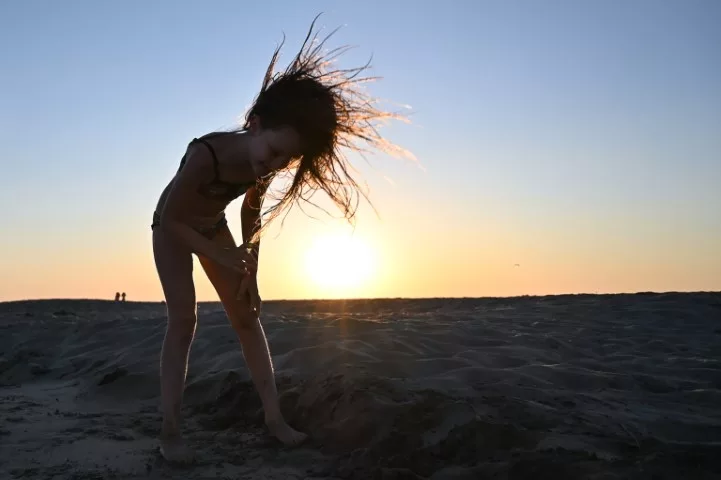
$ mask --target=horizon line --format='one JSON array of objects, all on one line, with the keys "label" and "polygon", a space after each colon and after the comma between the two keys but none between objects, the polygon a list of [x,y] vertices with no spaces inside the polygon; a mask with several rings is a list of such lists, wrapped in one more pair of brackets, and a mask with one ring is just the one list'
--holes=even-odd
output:
[{"label": "horizon line", "polygon": [[[317,298],[279,299],[263,300],[264,303],[315,302],[349,302],[403,300],[466,300],[535,298],[581,296],[611,296],[634,295],[700,294],[721,294],[721,291],[709,290],[670,290],[668,291],[640,291],[618,292],[587,292],[540,294],[525,294],[501,296],[455,296],[433,297],[362,297],[340,298]],[[76,297],[50,297],[46,298],[35,298],[8,300],[0,301],[0,305],[4,304],[30,302],[76,301],[95,302],[149,304],[162,304],[166,300],[128,300],[124,301],[104,298]],[[196,304],[221,303],[220,300],[205,300],[196,302]]]}]

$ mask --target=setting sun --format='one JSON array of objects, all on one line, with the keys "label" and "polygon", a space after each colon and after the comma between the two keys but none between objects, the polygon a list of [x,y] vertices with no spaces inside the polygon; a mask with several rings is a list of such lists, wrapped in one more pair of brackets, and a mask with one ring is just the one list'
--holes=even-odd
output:
[{"label": "setting sun", "polygon": [[306,269],[309,276],[317,286],[323,296],[329,296],[346,295],[359,292],[359,290],[369,279],[374,274],[376,257],[368,244],[361,239],[354,236],[337,234],[318,237],[314,240],[306,255]]}]

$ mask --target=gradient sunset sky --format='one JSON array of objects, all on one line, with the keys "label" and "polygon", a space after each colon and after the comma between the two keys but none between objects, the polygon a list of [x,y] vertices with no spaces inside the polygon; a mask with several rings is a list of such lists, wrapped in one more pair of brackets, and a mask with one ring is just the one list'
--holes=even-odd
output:
[{"label": "gradient sunset sky", "polygon": [[[162,300],[152,256],[150,221],[158,196],[175,171],[188,141],[209,131],[233,127],[255,96],[270,57],[284,31],[287,37],[281,67],[295,54],[315,14],[326,31],[343,25],[329,45],[353,44],[359,46],[341,59],[340,66],[357,66],[373,55],[372,73],[385,77],[367,88],[376,96],[410,107],[411,124],[395,123],[382,131],[388,138],[415,153],[417,162],[380,155],[369,157],[370,165],[353,156],[380,217],[363,203],[355,230],[317,211],[292,211],[281,230],[279,221],[263,240],[259,277],[262,298],[500,296],[549,293],[721,290],[721,2],[713,0],[383,1],[185,1],[44,1],[0,2],[0,144],[2,148],[0,175],[0,301],[42,298],[111,298],[116,291],[127,291],[129,300]],[[197,299],[218,299],[196,262]],[[239,200],[227,210],[231,229],[240,239]]]}]

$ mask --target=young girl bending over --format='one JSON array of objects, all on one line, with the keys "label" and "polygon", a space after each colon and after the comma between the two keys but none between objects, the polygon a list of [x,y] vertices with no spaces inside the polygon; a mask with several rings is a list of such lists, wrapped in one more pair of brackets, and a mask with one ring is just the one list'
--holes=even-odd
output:
[{"label": "young girl bending over", "polygon": [[[280,410],[272,363],[265,335],[259,319],[260,301],[256,277],[260,235],[269,222],[261,222],[261,206],[272,178],[280,172],[293,172],[291,182],[276,204],[264,212],[271,221],[285,208],[307,197],[307,190],[324,190],[349,220],[354,218],[358,186],[348,173],[342,148],[361,150],[354,142],[361,139],[372,147],[389,146],[376,131],[376,121],[395,116],[377,109],[374,102],[355,87],[366,78],[357,78],[366,67],[350,70],[329,69],[330,62],[344,50],[336,49],[323,55],[321,51],[326,40],[319,41],[313,31],[315,20],[300,50],[284,72],[274,72],[281,45],[274,53],[257,97],[246,115],[244,125],[235,131],[209,133],[191,141],[174,177],[161,194],[152,221],[154,258],[166,301],[168,320],[161,356],[161,396],[163,417],[160,441],[162,455],[171,462],[190,462],[194,456],[181,438],[180,413],[190,347],[196,330],[197,320],[195,292],[192,274],[194,253],[211,282],[238,337],[252,379],[261,399],[269,432],[286,445],[297,445],[307,437],[287,424]],[[241,214],[243,244],[237,247],[223,212],[231,201],[244,195]]]}]

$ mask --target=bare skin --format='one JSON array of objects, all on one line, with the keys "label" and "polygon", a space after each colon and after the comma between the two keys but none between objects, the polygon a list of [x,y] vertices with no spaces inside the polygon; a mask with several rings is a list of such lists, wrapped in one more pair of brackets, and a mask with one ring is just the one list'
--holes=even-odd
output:
[{"label": "bare skin", "polygon": [[[172,227],[153,228],[153,247],[156,266],[166,300],[168,323],[161,354],[161,402],[163,417],[160,438],[160,450],[165,459],[174,463],[192,463],[196,456],[181,437],[181,407],[190,350],[197,324],[195,289],[192,277],[193,269],[193,254],[197,255],[205,272],[215,289],[240,342],[245,360],[263,405],[266,424],[271,434],[286,445],[293,446],[304,441],[308,436],[288,426],[280,410],[272,363],[265,334],[259,319],[259,309],[253,308],[258,301],[254,265],[249,274],[246,268],[254,261],[241,249],[237,248],[233,237],[227,226],[220,229],[211,241],[199,243],[180,232],[179,224],[200,226],[213,224],[227,205],[196,195],[197,185],[212,176],[212,165],[203,149],[196,149],[191,154],[183,171],[162,194],[157,209]],[[253,141],[237,137],[214,142],[220,161],[221,171],[229,181],[246,181],[241,178],[232,178],[236,161],[254,155],[254,160],[264,165],[280,166],[292,156],[286,152],[279,157],[277,151],[291,148],[293,140],[292,135],[280,136],[274,133],[265,136],[256,126]],[[251,189],[246,195],[246,199],[259,194]],[[263,152],[275,153],[275,157],[267,155]]]},{"label": "bare skin", "polygon": [[194,285],[192,279],[193,262],[190,250],[162,230],[154,230],[153,235],[153,243],[156,266],[165,294],[168,318],[168,323],[161,353],[161,405],[163,416],[160,439],[162,455],[170,462],[179,463],[191,463],[194,459],[193,452],[185,445],[180,436],[180,415],[190,347],[195,333],[197,322]]},{"label": "bare skin", "polygon": [[[189,353],[197,324],[194,286],[192,282],[192,257],[190,251],[158,229],[153,235],[156,263],[165,294],[168,311],[168,324],[161,355],[161,389],[163,420],[160,439],[162,454],[167,460],[178,463],[193,462],[193,453],[181,439],[180,414]],[[203,256],[199,256],[200,263],[216,291],[240,342],[245,360],[263,405],[266,424],[273,435],[286,445],[297,445],[306,439],[306,434],[296,431],[289,426],[281,413],[268,344],[257,312],[252,310],[247,297],[236,299],[242,275]],[[226,226],[213,240],[224,246],[235,246],[231,232]]]},{"label": "bare skin", "polygon": [[[297,445],[306,439],[307,435],[291,428],[284,419],[280,409],[271,358],[265,334],[257,312],[252,309],[247,297],[236,298],[243,279],[242,275],[207,258],[200,256],[199,260],[205,272],[215,289],[220,299],[241,344],[243,353],[253,381],[261,399],[265,415],[265,422],[271,433],[286,445]],[[216,241],[225,247],[234,247],[235,243],[230,230],[226,227],[216,236]]]}]

